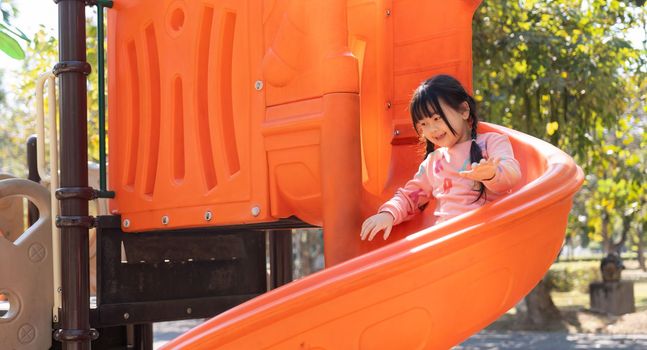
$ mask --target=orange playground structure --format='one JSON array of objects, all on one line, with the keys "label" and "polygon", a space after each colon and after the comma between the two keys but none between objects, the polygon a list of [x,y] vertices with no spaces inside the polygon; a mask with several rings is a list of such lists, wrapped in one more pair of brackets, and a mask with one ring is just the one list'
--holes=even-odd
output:
[{"label": "orange playground structure", "polygon": [[[472,91],[472,18],[481,0],[115,0],[108,12],[108,35],[109,187],[116,195],[109,201],[110,215],[97,220],[98,315],[88,321],[96,328],[169,320],[185,312],[200,317],[198,305],[208,296],[179,297],[175,290],[189,284],[211,277],[206,267],[193,280],[168,287],[171,292],[155,303],[137,293],[146,288],[147,262],[162,282],[166,265],[189,269],[198,260],[188,259],[176,264],[167,255],[153,255],[162,244],[173,242],[164,254],[185,249],[184,236],[221,271],[220,280],[230,282],[221,299],[210,299],[214,318],[165,345],[165,349],[448,349],[481,330],[513,306],[537,284],[555,259],[562,244],[573,196],[583,182],[583,173],[568,155],[541,140],[491,123],[480,123],[480,131],[508,134],[522,169],[522,182],[506,197],[434,226],[433,201],[420,216],[395,227],[388,241],[360,241],[360,224],[415,173],[424,153],[406,107],[413,89],[426,78],[441,73],[453,75]],[[256,270],[265,289],[265,247],[256,243],[259,231],[297,227],[323,227],[326,269],[263,294],[257,286],[235,289],[237,281]],[[139,270],[133,289],[108,278],[128,275]],[[233,256],[212,257],[206,242],[213,242]],[[78,325],[66,325],[64,313],[61,341],[83,341],[64,334]],[[234,266],[241,257],[255,266],[244,270]],[[153,292],[165,293],[161,284]],[[129,261],[123,260],[122,245]]]},{"label": "orange playground structure", "polygon": [[[109,16],[111,143],[110,182],[117,195],[111,206],[121,214],[124,231],[269,222],[293,216],[324,229],[326,263],[330,266],[356,256],[360,257],[255,299],[216,318],[170,344],[167,348],[233,349],[290,348],[345,349],[448,348],[494,321],[532,288],[550,266],[561,244],[572,197],[583,177],[570,158],[547,144],[492,124],[483,128],[510,135],[526,179],[516,192],[505,199],[436,227],[429,213],[398,227],[390,244],[359,241],[359,223],[412,175],[420,159],[414,156],[418,145],[406,108],[411,90],[425,78],[440,73],[450,73],[471,87],[471,18],[480,1],[318,1],[168,1],[157,7],[155,1],[116,2]],[[204,212],[213,212],[213,220],[204,220]]]},{"label": "orange playground structure", "polygon": [[[471,89],[471,18],[480,1],[331,1],[164,1],[115,1],[108,22],[110,185],[117,195],[111,206],[129,224],[122,229],[132,232],[161,229],[270,222],[293,216],[310,224],[325,227],[326,263],[334,264],[374,249],[376,244],[363,244],[355,238],[362,220],[409,178],[420,161],[414,150],[418,142],[406,107],[412,90],[425,78],[442,72],[455,76]],[[212,220],[204,220],[206,211],[214,214]]]}]

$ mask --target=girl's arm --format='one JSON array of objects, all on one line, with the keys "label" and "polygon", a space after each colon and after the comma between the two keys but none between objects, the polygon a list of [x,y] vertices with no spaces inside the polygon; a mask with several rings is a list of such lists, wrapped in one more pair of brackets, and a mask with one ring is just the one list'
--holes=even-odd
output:
[{"label": "girl's arm", "polygon": [[418,171],[414,178],[406,183],[405,186],[397,190],[395,196],[379,208],[378,212],[385,212],[391,214],[394,219],[393,224],[396,225],[411,218],[422,210],[432,197],[432,173],[429,168],[429,164],[431,164],[432,153],[421,163]]},{"label": "girl's arm", "polygon": [[492,160],[499,163],[496,166],[494,175],[491,179],[482,181],[487,189],[495,193],[504,193],[509,191],[517,184],[521,177],[521,172],[519,162],[515,159],[512,146],[507,136],[499,134],[495,134],[487,140],[487,146],[488,160]]}]

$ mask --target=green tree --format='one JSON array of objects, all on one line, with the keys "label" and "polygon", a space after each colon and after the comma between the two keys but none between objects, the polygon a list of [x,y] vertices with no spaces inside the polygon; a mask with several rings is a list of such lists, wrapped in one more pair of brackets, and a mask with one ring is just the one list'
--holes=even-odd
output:
[{"label": "green tree", "polygon": [[485,1],[474,18],[474,69],[475,95],[483,114],[492,122],[503,124],[544,139],[578,156],[584,166],[592,165],[587,156],[587,151],[598,144],[596,125],[608,126],[614,124],[618,115],[626,109],[627,70],[638,64],[640,53],[630,45],[625,36],[626,30],[636,25],[639,15],[644,16],[644,12],[636,11],[623,2],[617,0],[584,2],[571,0],[551,1],[496,1]]},{"label": "green tree", "polygon": [[[645,82],[644,48],[635,49],[626,38],[628,30],[645,27],[645,9],[637,1],[601,0],[553,0],[547,1],[525,0],[488,0],[483,3],[475,15],[473,28],[474,72],[475,97],[485,120],[508,126],[548,141],[572,155],[587,175],[582,193],[576,199],[569,228],[585,235],[587,239],[606,240],[608,249],[617,249],[616,243],[638,240],[627,236],[631,232],[636,232],[644,201],[644,155],[634,151],[644,149],[644,128],[635,128],[635,121],[645,117],[644,87],[637,87],[637,82]],[[526,300],[529,307],[527,315],[530,323],[539,324],[551,321],[549,316],[558,317],[560,313],[531,311],[532,305],[553,305],[551,300],[536,301],[551,296],[543,290],[535,290]],[[612,237],[616,231],[625,233],[614,241]]]}]

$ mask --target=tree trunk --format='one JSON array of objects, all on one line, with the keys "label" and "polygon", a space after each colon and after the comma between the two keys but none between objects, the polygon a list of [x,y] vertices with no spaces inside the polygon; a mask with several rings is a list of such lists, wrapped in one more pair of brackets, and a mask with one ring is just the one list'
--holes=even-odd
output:
[{"label": "tree trunk", "polygon": [[[644,245],[644,236],[643,238],[644,231],[640,230],[637,233],[638,240],[637,245],[637,257],[639,264],[640,268],[644,271],[647,271],[647,267],[646,266],[644,253],[643,249]],[[643,224],[643,229],[645,225],[646,224]]]},{"label": "tree trunk", "polygon": [[527,325],[538,329],[542,329],[554,322],[562,319],[561,314],[555,305],[550,294],[550,288],[542,279],[532,291],[525,297],[526,311],[521,320]]},{"label": "tree trunk", "polygon": [[610,237],[609,228],[609,216],[604,209],[601,214],[601,234],[603,241],[602,241],[604,253],[608,254],[608,253],[612,252],[613,246],[612,238]]},{"label": "tree trunk", "polygon": [[613,252],[616,252],[620,257],[622,249],[627,239],[629,230],[630,230],[631,222],[633,218],[633,216],[624,216],[622,222],[623,220],[623,229],[621,237],[619,241],[612,244],[613,246]]}]

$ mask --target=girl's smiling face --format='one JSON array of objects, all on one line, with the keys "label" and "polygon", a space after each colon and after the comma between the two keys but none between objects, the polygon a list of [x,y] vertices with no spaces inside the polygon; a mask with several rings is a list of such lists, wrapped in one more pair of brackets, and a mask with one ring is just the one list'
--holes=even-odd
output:
[{"label": "girl's smiling face", "polygon": [[468,105],[465,101],[460,107],[460,110],[456,110],[445,103],[442,99],[438,99],[442,111],[447,119],[447,124],[443,119],[439,112],[434,110],[433,106],[429,105],[427,107],[431,115],[423,118],[416,123],[418,133],[423,136],[437,147],[451,147],[458,143],[470,140],[469,109]]}]

